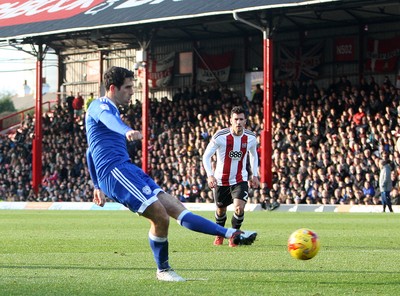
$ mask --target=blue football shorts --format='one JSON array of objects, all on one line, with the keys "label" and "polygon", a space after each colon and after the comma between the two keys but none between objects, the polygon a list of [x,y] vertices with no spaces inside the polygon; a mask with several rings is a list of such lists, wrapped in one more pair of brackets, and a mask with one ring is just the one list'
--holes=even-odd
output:
[{"label": "blue football shorts", "polygon": [[121,204],[122,204],[133,212],[141,214],[153,203],[158,200],[157,195],[158,193],[163,191],[154,181],[151,177],[146,174],[141,168],[131,163],[123,163],[114,168],[99,184],[100,187],[107,197]]}]

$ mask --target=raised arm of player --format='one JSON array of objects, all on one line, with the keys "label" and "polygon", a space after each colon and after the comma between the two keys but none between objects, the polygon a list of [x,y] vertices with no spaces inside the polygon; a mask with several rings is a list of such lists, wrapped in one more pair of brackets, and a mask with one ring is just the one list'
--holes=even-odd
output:
[{"label": "raised arm of player", "polygon": [[123,122],[120,117],[113,114],[108,110],[104,110],[99,116],[99,120],[109,129],[117,133],[121,134],[125,136],[129,131],[133,130]]},{"label": "raised arm of player", "polygon": [[138,140],[142,139],[142,135],[141,135],[140,131],[133,130],[122,121],[120,117],[115,115],[108,111],[105,110],[100,114],[99,119],[100,121],[111,130],[118,133],[125,135],[128,141]]}]

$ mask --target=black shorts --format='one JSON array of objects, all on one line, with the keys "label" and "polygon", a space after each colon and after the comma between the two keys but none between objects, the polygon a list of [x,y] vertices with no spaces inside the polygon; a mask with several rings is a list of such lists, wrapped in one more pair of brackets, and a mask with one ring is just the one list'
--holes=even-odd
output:
[{"label": "black shorts", "polygon": [[219,207],[226,207],[233,203],[234,198],[235,199],[239,199],[245,201],[243,202],[247,202],[248,198],[248,185],[247,180],[246,182],[242,182],[234,185],[228,186],[217,186],[214,192],[215,196],[215,202],[218,208]]}]

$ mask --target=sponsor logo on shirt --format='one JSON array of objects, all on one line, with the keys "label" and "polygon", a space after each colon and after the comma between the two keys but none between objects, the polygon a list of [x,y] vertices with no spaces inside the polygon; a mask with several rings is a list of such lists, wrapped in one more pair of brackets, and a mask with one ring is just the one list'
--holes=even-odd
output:
[{"label": "sponsor logo on shirt", "polygon": [[239,160],[241,159],[243,154],[242,151],[230,151],[229,153],[229,157],[234,160]]}]

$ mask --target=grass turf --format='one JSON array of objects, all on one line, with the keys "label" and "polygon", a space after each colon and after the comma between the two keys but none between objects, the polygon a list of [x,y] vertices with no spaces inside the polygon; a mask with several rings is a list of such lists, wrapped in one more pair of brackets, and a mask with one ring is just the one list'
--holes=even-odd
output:
[{"label": "grass turf", "polygon": [[[399,219],[397,214],[304,213],[262,212],[246,212],[245,229],[258,230],[259,236],[254,245],[235,248],[229,248],[226,241],[223,246],[216,247],[212,245],[213,237],[188,231],[171,220],[170,235],[170,263],[178,273],[190,281],[179,283],[168,283],[155,280],[155,265],[147,240],[149,224],[146,220],[126,211],[22,211],[2,210],[0,214],[0,295],[204,295],[397,295],[400,288],[399,268],[400,264],[400,252]],[[313,260],[302,261],[291,258],[286,249],[287,239],[291,232],[300,227],[312,228],[320,236],[321,250]],[[197,212],[205,217],[213,219],[213,212]]]}]

